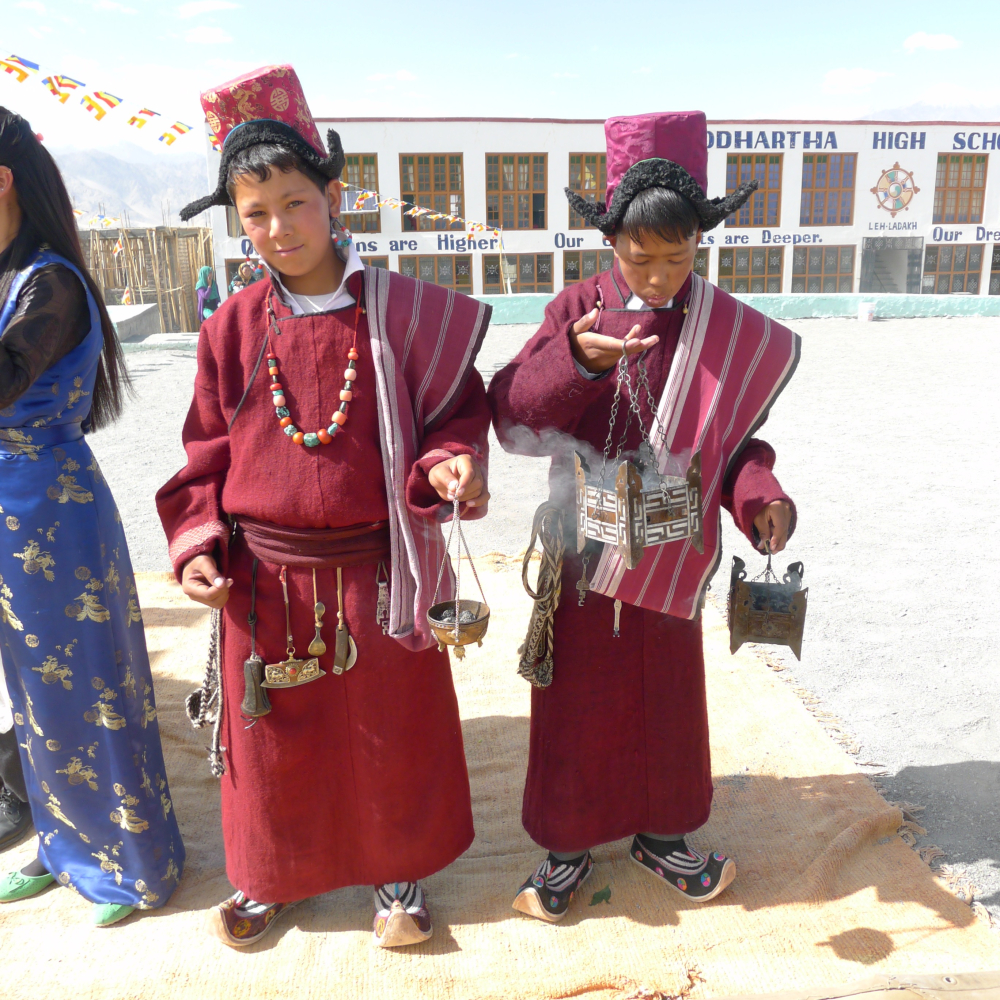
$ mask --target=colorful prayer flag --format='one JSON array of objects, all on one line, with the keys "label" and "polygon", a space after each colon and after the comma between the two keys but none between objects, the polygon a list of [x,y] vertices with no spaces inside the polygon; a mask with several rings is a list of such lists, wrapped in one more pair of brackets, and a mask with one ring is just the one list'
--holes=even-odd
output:
[{"label": "colorful prayer flag", "polygon": [[141,129],[152,117],[159,116],[159,113],[146,108],[143,108],[130,118],[127,124]]},{"label": "colorful prayer flag", "polygon": [[178,121],[171,126],[171,129],[177,132],[178,134],[183,135],[191,131],[192,126],[188,126],[183,123]]},{"label": "colorful prayer flag", "polygon": [[19,65],[5,60],[0,60],[0,69],[9,74],[17,76],[18,82],[24,82],[30,74]]},{"label": "colorful prayer flag", "polygon": [[123,239],[120,235],[114,247],[112,252],[113,256],[116,256],[124,251]]},{"label": "colorful prayer flag", "polygon": [[216,135],[212,134],[210,137],[210,143],[213,149],[217,151],[217,152],[221,152],[221,143]]},{"label": "colorful prayer flag", "polygon": [[72,90],[85,86],[83,83],[67,76],[56,74],[46,78],[41,81],[49,90],[61,103],[65,104]]},{"label": "colorful prayer flag", "polygon": [[179,122],[175,122],[170,128],[159,137],[159,141],[164,142],[169,146],[175,141],[178,135],[183,135],[191,131],[191,127]]},{"label": "colorful prayer flag", "polygon": [[84,106],[88,113],[94,114],[96,120],[100,121],[107,113],[96,101],[91,95],[85,94],[80,103]]},{"label": "colorful prayer flag", "polygon": [[107,92],[95,90],[93,96],[107,105],[111,109],[113,109],[121,103],[121,99]]},{"label": "colorful prayer flag", "polygon": [[128,305],[132,304],[132,299],[130,287],[126,286],[122,295],[120,304],[124,305]]},{"label": "colorful prayer flag", "polygon": [[39,65],[29,60],[24,59],[15,55],[10,55],[6,61],[22,67],[31,71],[38,72],[40,68]]},{"label": "colorful prayer flag", "polygon": [[82,210],[74,209],[73,208],[73,213],[75,217],[80,217],[84,214]]}]

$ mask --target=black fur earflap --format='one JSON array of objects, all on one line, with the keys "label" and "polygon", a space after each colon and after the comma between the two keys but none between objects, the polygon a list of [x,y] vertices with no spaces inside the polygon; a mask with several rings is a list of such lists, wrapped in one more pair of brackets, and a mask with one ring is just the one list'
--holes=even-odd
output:
[{"label": "black fur earflap", "polygon": [[744,204],[759,185],[755,179],[743,184],[732,193],[724,197],[708,199],[695,179],[680,165],[670,160],[653,158],[637,162],[627,170],[614,190],[610,207],[601,202],[590,202],[569,188],[564,189],[571,207],[589,223],[608,236],[616,233],[633,198],[641,191],[651,187],[662,187],[674,190],[689,200],[698,214],[703,232],[711,230]]},{"label": "black fur earflap", "polygon": [[328,156],[323,157],[294,129],[285,123],[261,118],[238,125],[227,136],[223,145],[217,187],[213,193],[189,204],[180,211],[180,219],[187,221],[210,207],[233,205],[226,187],[229,166],[235,154],[254,145],[267,144],[277,145],[293,151],[304,161],[323,175],[331,179],[339,179],[345,163],[345,155],[339,135],[333,128],[327,131]]}]

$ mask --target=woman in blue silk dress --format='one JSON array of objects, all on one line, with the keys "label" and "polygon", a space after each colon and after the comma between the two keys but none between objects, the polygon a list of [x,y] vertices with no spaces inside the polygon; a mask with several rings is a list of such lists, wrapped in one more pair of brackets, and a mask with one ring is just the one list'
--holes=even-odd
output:
[{"label": "woman in blue silk dress", "polygon": [[121,411],[127,375],[121,350],[97,288],[85,267],[69,199],[55,163],[22,118],[0,107],[0,649],[33,821],[39,838],[37,860],[0,879],[0,903],[26,899],[54,882],[72,888],[93,904],[92,922],[105,927],[137,910],[163,906],[179,881],[185,855],[167,785],[143,626],[124,530],[115,502],[83,434],[113,421]]}]

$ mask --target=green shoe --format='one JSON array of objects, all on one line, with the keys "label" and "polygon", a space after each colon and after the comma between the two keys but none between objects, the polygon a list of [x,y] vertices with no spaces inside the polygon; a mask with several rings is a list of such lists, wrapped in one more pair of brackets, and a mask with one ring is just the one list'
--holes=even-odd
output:
[{"label": "green shoe", "polygon": [[27,876],[18,871],[14,871],[6,874],[0,881],[0,903],[4,903],[24,899],[36,895],[55,881],[54,876],[49,873],[36,877]]},{"label": "green shoe", "polygon": [[123,904],[100,904],[94,903],[92,909],[92,917],[94,925],[101,927],[107,927],[124,919],[134,912],[135,907]]}]

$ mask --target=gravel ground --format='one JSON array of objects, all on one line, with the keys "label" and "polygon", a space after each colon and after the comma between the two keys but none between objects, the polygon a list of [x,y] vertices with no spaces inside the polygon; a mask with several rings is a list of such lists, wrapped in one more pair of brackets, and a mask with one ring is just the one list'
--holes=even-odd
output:
[{"label": "gravel ground", "polygon": [[[984,557],[1000,548],[1000,527],[996,516],[998,412],[994,374],[1000,369],[1000,319],[926,319],[859,323],[847,320],[815,320],[796,323],[804,341],[802,364],[762,433],[778,451],[778,476],[799,507],[799,529],[779,565],[802,559],[811,595],[802,663],[782,657],[787,676],[819,697],[823,709],[839,717],[860,748],[858,759],[891,799],[904,799],[925,807],[920,819],[949,862],[967,870],[981,900],[1000,915],[1000,832],[997,821],[1000,780],[1000,726],[997,719],[1000,580],[984,571]],[[136,570],[170,569],[152,498],[155,491],[185,460],[178,439],[195,372],[194,355],[182,338],[130,348],[130,361],[138,395],[120,425],[91,439],[123,515]],[[472,552],[520,553],[527,544],[533,510],[546,494],[546,461],[508,456],[495,447],[491,458],[491,489],[496,499],[487,518],[468,527]],[[505,326],[491,329],[478,364],[487,379],[519,349],[533,327]],[[724,518],[726,552],[712,598],[723,598],[733,551],[759,572],[763,563]]]}]

